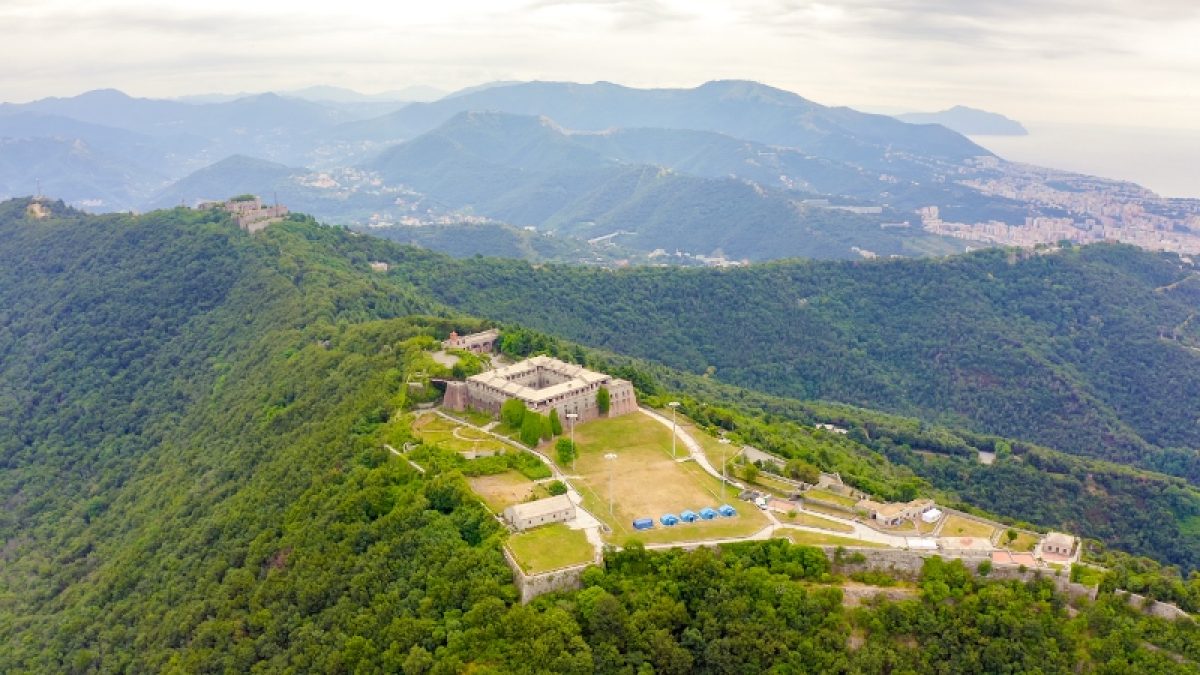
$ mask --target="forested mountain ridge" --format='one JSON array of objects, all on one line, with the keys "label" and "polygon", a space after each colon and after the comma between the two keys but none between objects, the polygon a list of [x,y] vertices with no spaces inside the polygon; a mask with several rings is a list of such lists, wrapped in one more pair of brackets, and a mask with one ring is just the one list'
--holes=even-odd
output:
[{"label": "forested mountain ridge", "polygon": [[[930,564],[912,600],[846,609],[824,555],[780,542],[755,543],[713,552],[658,554],[632,549],[586,575],[585,589],[519,606],[499,546],[503,533],[454,471],[432,465],[423,477],[381,448],[412,440],[403,412],[413,354],[450,330],[482,327],[412,284],[432,264],[457,274],[445,257],[328,227],[297,215],[251,238],[218,212],[178,209],[139,216],[87,216],[55,204],[16,200],[0,204],[0,501],[0,670],[7,672],[215,671],[428,672],[719,672],[783,669],[799,672],[966,671],[1012,667],[1065,673],[1122,667],[1141,672],[1194,672],[1200,649],[1193,624],[1146,619],[1109,597],[1073,619],[1048,583],[985,582],[958,564]],[[886,466],[885,457],[868,453],[847,462]],[[393,265],[386,275],[370,269],[376,259]]]},{"label": "forested mountain ridge", "polygon": [[1200,331],[1192,318],[1200,309],[1200,273],[1176,256],[1146,253],[1130,247],[1108,245],[1049,252],[986,251],[948,259],[875,262],[781,262],[735,270],[668,270],[649,268],[605,271],[556,266],[532,267],[519,262],[458,263],[456,272],[427,290],[452,306],[492,318],[515,321],[585,343],[697,373],[711,372],[720,380],[794,398],[844,401],[1043,443],[1054,448],[1158,469],[1200,481],[1200,425]]},{"label": "forested mountain ridge", "polygon": [[584,130],[649,127],[713,131],[768,144],[802,148],[813,154],[874,165],[886,163],[887,149],[954,160],[991,153],[947,128],[931,125],[908,125],[886,116],[863,113],[847,108],[826,107],[785,91],[754,82],[730,80],[709,82],[691,89],[636,89],[605,82],[582,84],[559,82],[531,82],[497,86],[429,103],[413,104],[381,118],[344,124],[341,133],[349,138],[410,138],[435,128],[461,111],[488,110],[527,115],[545,115],[570,128]]},{"label": "forested mountain ridge", "polygon": [[[657,249],[758,260],[782,257],[858,258],[860,249],[883,255],[962,252],[964,242],[935,236],[910,227],[883,228],[881,222],[903,217],[898,211],[865,215],[803,203],[802,198],[818,195],[797,191],[795,182],[815,172],[836,182],[865,180],[856,168],[784,151],[782,164],[777,159],[781,152],[718,135],[658,130],[589,134],[567,132],[549,118],[499,113],[463,112],[428,133],[388,149],[363,166],[390,183],[404,185],[439,202],[497,220],[579,238],[613,237],[613,241],[647,253]],[[681,149],[700,136],[712,150],[711,154],[693,146],[691,154]],[[768,189],[741,177],[742,172],[759,178],[770,177],[776,168]]]}]

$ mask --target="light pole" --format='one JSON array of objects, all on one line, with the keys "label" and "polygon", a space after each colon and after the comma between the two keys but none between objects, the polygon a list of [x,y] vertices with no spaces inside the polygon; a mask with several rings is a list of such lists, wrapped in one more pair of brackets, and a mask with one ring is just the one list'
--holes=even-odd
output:
[{"label": "light pole", "polygon": [[574,433],[575,422],[578,418],[578,414],[572,412],[565,415],[570,424],[572,453],[572,473],[576,472],[575,464],[579,450],[575,444]]},{"label": "light pole", "polygon": [[608,489],[610,512],[610,518],[613,517],[613,492],[612,488],[613,480],[613,465],[618,456],[614,453],[610,452],[604,456],[608,463]]},{"label": "light pole", "polygon": [[676,459],[676,409],[680,406],[680,402],[676,401],[672,401],[667,404],[672,410],[672,458]]}]

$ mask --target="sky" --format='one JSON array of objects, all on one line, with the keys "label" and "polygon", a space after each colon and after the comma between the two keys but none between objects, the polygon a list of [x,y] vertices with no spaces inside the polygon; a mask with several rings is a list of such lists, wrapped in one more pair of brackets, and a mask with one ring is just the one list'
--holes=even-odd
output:
[{"label": "sky", "polygon": [[155,2],[0,0],[0,100],[21,101],[111,87],[139,96],[164,97],[213,92],[256,92],[330,83],[370,93],[424,84],[450,90],[494,80],[605,80],[638,87],[690,87],[712,79],[750,79],[787,89],[819,102],[881,111],[938,110],[959,103],[996,111],[1024,121],[1086,122],[1158,129],[1200,129],[1200,3],[1193,0],[747,0],[518,0],[389,2],[288,0]]}]

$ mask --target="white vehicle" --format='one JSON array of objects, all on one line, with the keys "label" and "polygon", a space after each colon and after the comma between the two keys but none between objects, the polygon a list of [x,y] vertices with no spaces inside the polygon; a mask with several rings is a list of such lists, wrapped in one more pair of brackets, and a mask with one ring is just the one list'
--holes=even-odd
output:
[{"label": "white vehicle", "polygon": [[764,510],[768,509],[768,504],[765,497],[759,496],[754,499],[755,505]]}]

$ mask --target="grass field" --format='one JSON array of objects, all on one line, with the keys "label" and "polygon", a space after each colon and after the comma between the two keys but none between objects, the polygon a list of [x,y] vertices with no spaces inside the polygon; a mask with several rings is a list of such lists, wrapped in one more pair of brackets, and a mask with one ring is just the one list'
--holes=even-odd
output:
[{"label": "grass field", "polygon": [[525,573],[540,573],[572,565],[591,562],[594,558],[595,551],[582,531],[569,529],[565,524],[558,523],[532,529],[526,532],[511,535],[506,542],[508,547]]},{"label": "grass field", "polygon": [[931,523],[925,523],[922,519],[918,519],[903,522],[901,525],[887,528],[887,532],[900,535],[919,536],[930,535],[937,528],[937,522]]},{"label": "grass field", "polygon": [[1018,531],[1018,537],[1010,542],[1003,534],[1000,539],[1000,545],[1013,551],[1026,552],[1032,552],[1034,548],[1039,540],[1039,536],[1025,532]]},{"label": "grass field", "polygon": [[782,523],[798,525],[846,533],[854,531],[853,527],[848,524],[840,522],[803,512],[794,512],[796,516],[784,515],[779,518]]},{"label": "grass field", "polygon": [[484,426],[496,420],[494,417],[488,413],[472,409],[466,409],[468,410],[455,412],[453,414],[478,426]]},{"label": "grass field", "polygon": [[765,472],[760,472],[755,482],[756,485],[780,496],[786,497],[800,491],[796,487],[775,478],[771,475]]},{"label": "grass field", "polygon": [[511,470],[504,473],[488,476],[471,477],[467,479],[472,489],[494,513],[500,514],[508,506],[550,496],[545,486],[533,482],[515,470]]},{"label": "grass field", "polygon": [[885,545],[832,534],[824,534],[792,529],[776,530],[775,537],[789,539],[792,543],[800,545],[818,545],[871,547],[878,548],[886,548]]},{"label": "grass field", "polygon": [[[618,545],[633,539],[648,543],[698,540],[749,535],[763,528],[770,523],[762,512],[750,505],[736,501],[736,495],[730,488],[722,498],[720,481],[706,473],[692,461],[678,463],[671,459],[671,430],[639,412],[580,424],[574,433],[580,450],[573,483],[583,496],[585,508],[606,522],[613,531],[609,538]],[[698,510],[706,506],[716,507],[729,502],[738,512],[738,516],[665,527],[657,519],[665,513],[679,514],[684,509]],[[632,520],[643,517],[655,519],[655,530],[639,532],[632,529]],[[608,485],[610,468],[612,472],[613,515],[609,515]],[[614,461],[605,460],[604,455],[610,452],[618,456]],[[686,456],[686,450],[680,443],[678,451],[680,457]]]},{"label": "grass field", "polygon": [[853,518],[853,515],[846,511],[814,502],[809,501],[804,503],[804,510],[809,511],[826,514],[840,518]]},{"label": "grass field", "polygon": [[819,499],[829,503],[836,504],[851,508],[858,502],[854,498],[819,488],[812,488],[804,492],[804,496],[814,499]]},{"label": "grass field", "polygon": [[940,532],[941,537],[973,537],[985,539],[990,539],[995,532],[995,528],[986,524],[964,518],[955,514],[951,514],[947,518]]},{"label": "grass field", "polygon": [[425,443],[438,445],[448,450],[459,452],[473,450],[503,450],[506,446],[482,431],[451,421],[430,412],[417,417],[413,424],[413,428]]}]

